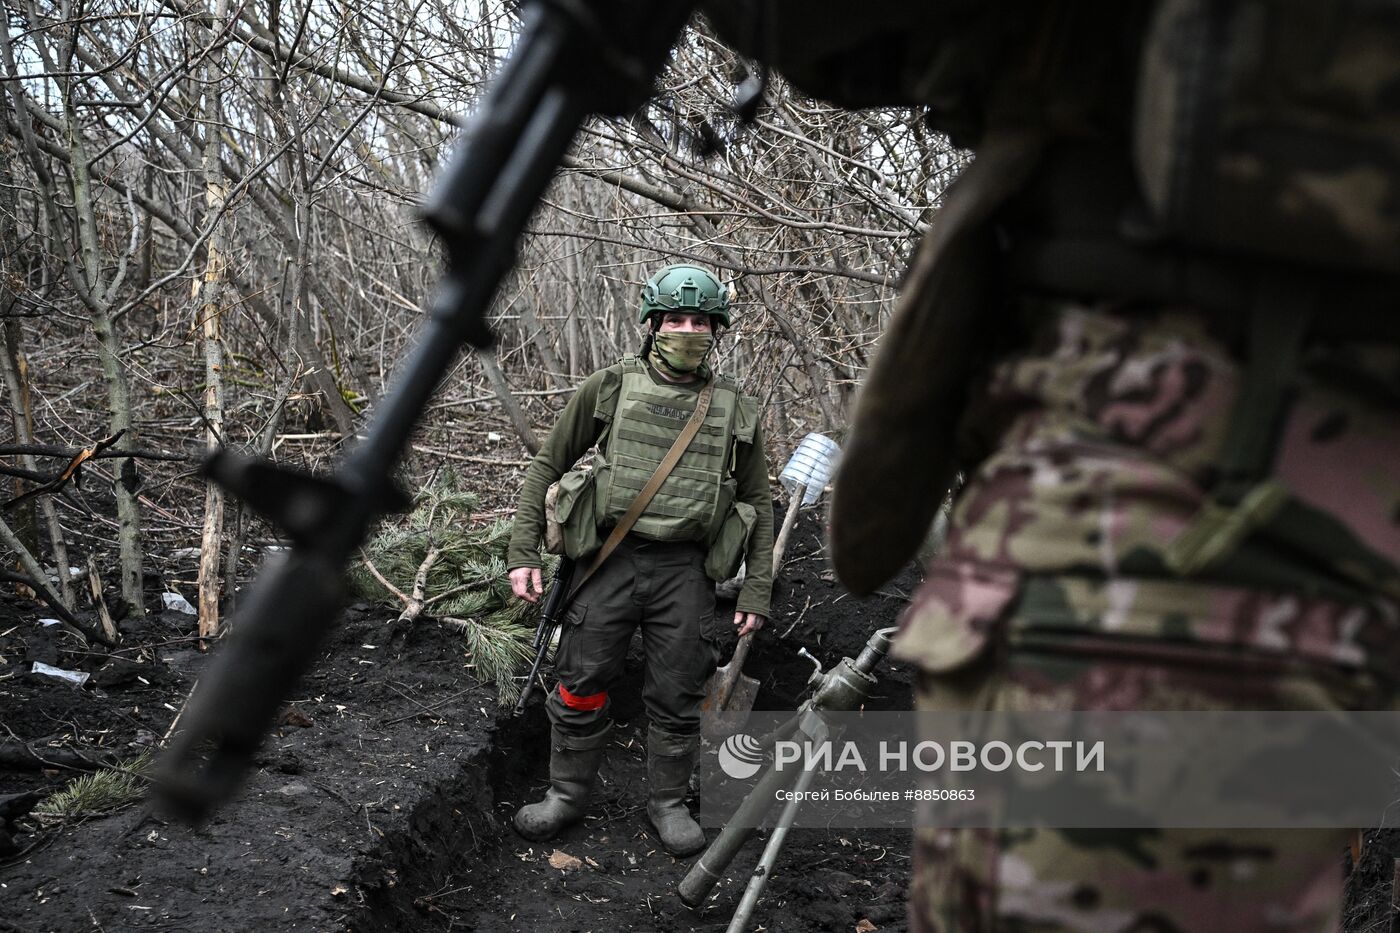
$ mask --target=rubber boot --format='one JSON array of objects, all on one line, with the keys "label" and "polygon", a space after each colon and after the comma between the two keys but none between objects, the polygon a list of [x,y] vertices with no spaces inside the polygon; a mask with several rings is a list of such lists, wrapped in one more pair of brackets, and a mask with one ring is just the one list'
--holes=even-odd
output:
[{"label": "rubber boot", "polygon": [[551,729],[550,786],[542,801],[520,807],[513,819],[513,824],[518,833],[528,840],[540,842],[553,838],[564,828],[582,817],[613,727],[609,722],[603,729],[591,735],[580,737],[568,735],[555,728]]},{"label": "rubber boot", "polygon": [[675,856],[686,856],[696,853],[705,846],[706,840],[702,829],[692,817],[685,803],[700,736],[673,734],[650,725],[648,732],[648,776],[649,794],[647,813],[667,852]]}]

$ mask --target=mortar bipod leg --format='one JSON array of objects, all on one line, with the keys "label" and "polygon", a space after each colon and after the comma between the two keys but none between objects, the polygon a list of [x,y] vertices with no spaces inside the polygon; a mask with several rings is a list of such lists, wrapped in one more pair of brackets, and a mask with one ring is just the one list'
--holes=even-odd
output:
[{"label": "mortar bipod leg", "polygon": [[[725,933],[744,933],[783,846],[788,832],[794,822],[805,793],[810,787],[817,773],[816,769],[803,769],[793,789],[792,797],[786,803],[783,810],[749,882],[739,905]],[[816,728],[804,729],[816,743],[825,742],[831,734],[819,717],[809,717],[807,722],[814,720],[819,724]]]},{"label": "mortar bipod leg", "polygon": [[[717,836],[691,868],[678,887],[678,893],[684,903],[693,908],[698,908],[721,878],[735,856],[755,830],[776,798],[776,792],[795,776],[790,772],[778,769],[773,762]],[[760,744],[770,752],[777,742],[796,734],[808,713],[800,711],[764,737]]]},{"label": "mortar bipod leg", "polygon": [[742,803],[714,840],[692,867],[678,887],[678,892],[683,902],[692,907],[699,907],[719,880],[739,850],[752,834],[775,799],[775,794],[793,775],[777,768],[775,763],[770,765],[762,778]]}]

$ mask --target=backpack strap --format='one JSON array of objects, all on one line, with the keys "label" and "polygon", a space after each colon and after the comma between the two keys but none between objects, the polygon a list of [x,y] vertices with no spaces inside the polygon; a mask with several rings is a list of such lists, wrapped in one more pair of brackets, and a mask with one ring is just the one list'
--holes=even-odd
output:
[{"label": "backpack strap", "polygon": [[1231,412],[1221,454],[1221,474],[1210,498],[1194,521],[1167,547],[1166,561],[1175,572],[1194,575],[1231,557],[1246,538],[1272,524],[1291,497],[1281,485],[1267,479],[1277,444],[1277,438],[1299,369],[1303,341],[1320,296],[1316,284],[1292,275],[1258,280],[1250,312],[1249,351],[1241,384]]}]

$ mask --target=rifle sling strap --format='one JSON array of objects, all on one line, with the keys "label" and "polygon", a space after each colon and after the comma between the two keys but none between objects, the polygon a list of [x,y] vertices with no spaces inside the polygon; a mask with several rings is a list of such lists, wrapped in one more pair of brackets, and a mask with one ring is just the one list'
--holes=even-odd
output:
[{"label": "rifle sling strap", "polygon": [[700,391],[694,412],[643,488],[612,530],[587,568],[569,590],[569,602],[613,552],[636,523],[679,461],[698,432],[707,414],[715,383],[713,377]]}]

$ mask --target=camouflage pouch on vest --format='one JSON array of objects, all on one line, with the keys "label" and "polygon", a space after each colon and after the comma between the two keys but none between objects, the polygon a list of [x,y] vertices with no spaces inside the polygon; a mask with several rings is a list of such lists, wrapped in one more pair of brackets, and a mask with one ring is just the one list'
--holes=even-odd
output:
[{"label": "camouflage pouch on vest", "polygon": [[1388,0],[1163,0],[1145,38],[1134,127],[1134,160],[1152,219],[1162,234],[1186,244],[1389,273],[1400,272],[1400,35],[1400,3]]},{"label": "camouflage pouch on vest", "polygon": [[596,482],[592,468],[587,465],[566,473],[548,488],[545,498],[545,522],[544,545],[547,552],[577,559],[585,557],[597,551],[601,544],[594,515]]}]

